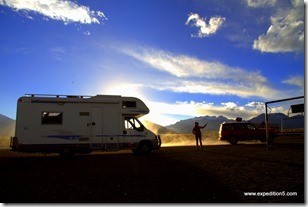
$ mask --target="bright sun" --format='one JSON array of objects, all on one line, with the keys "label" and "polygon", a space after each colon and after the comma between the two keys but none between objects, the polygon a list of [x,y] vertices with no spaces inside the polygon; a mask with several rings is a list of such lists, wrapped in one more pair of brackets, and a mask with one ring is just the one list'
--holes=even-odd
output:
[{"label": "bright sun", "polygon": [[121,83],[115,83],[117,84],[112,84],[106,87],[104,91],[103,89],[103,94],[110,95],[116,95],[127,96],[136,97],[141,99],[144,97],[141,91],[141,89],[142,85],[140,84]]}]

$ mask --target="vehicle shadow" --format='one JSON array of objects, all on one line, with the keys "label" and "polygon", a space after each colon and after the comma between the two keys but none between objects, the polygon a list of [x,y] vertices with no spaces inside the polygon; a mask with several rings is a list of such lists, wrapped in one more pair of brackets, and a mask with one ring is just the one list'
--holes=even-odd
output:
[{"label": "vehicle shadow", "polygon": [[0,192],[1,201],[5,203],[115,203],[230,203],[239,201],[234,194],[199,168],[188,163],[177,160],[171,159],[161,155],[159,151],[147,156],[135,156],[131,153],[126,152],[120,153],[102,153],[86,155],[80,155],[73,158],[67,159],[52,155],[42,156],[28,154],[18,157],[4,157],[0,158],[0,163],[2,167],[0,174],[2,186]]}]

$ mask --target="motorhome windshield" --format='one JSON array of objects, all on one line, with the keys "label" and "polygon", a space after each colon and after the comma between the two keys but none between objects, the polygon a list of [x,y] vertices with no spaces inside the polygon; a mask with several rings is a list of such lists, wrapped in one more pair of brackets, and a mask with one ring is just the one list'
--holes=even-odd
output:
[{"label": "motorhome windshield", "polygon": [[125,117],[125,128],[128,129],[133,129],[139,131],[144,131],[145,127],[143,125],[137,118],[133,117]]}]

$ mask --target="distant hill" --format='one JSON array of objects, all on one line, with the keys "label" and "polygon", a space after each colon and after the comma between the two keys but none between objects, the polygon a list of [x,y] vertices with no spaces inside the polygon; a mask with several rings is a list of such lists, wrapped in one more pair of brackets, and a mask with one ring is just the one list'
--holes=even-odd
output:
[{"label": "distant hill", "polygon": [[203,116],[201,117],[197,117],[189,119],[179,121],[174,124],[166,126],[166,128],[176,132],[179,133],[191,133],[193,127],[195,122],[199,122],[199,123],[201,126],[205,124],[206,123],[208,123],[206,129],[206,130],[211,131],[218,131],[221,123],[226,122],[224,121],[229,121],[231,120],[223,116],[217,116],[219,117],[213,116]]},{"label": "distant hill", "polygon": [[[282,113],[272,113],[274,114],[269,114],[269,124],[272,124],[280,126],[278,127],[280,128],[283,123],[285,129],[300,128],[304,128],[304,116],[302,115],[297,115],[290,117]],[[250,121],[253,123],[259,123],[264,122],[265,118],[265,114],[263,113],[258,116],[251,119]]]},{"label": "distant hill", "polygon": [[12,119],[1,114],[0,115],[0,149],[7,149],[9,148],[10,138],[12,136],[14,136],[15,125],[15,121]]},{"label": "distant hill", "polygon": [[[281,120],[288,117],[288,116],[282,113],[273,113],[268,115],[269,119],[268,120],[270,124],[276,124],[280,125],[281,124]],[[265,113],[263,113],[249,120],[250,122],[254,123],[258,123],[265,122]]]},{"label": "distant hill", "polygon": [[16,121],[8,117],[1,114],[0,115],[0,126],[5,125],[5,124],[14,122]]}]

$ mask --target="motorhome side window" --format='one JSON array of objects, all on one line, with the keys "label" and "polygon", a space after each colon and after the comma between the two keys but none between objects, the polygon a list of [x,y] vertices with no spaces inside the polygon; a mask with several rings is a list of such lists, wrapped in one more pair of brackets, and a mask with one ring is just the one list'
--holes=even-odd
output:
[{"label": "motorhome side window", "polygon": [[42,112],[42,120],[41,118],[42,122],[41,123],[45,125],[46,124],[62,124],[63,114],[62,112]]},{"label": "motorhome side window", "polygon": [[136,108],[136,101],[123,101],[122,103],[122,107],[125,108]]},{"label": "motorhome side window", "polygon": [[143,131],[144,129],[144,127],[139,120],[133,117],[125,117],[125,128],[128,129],[133,129],[139,131]]}]

